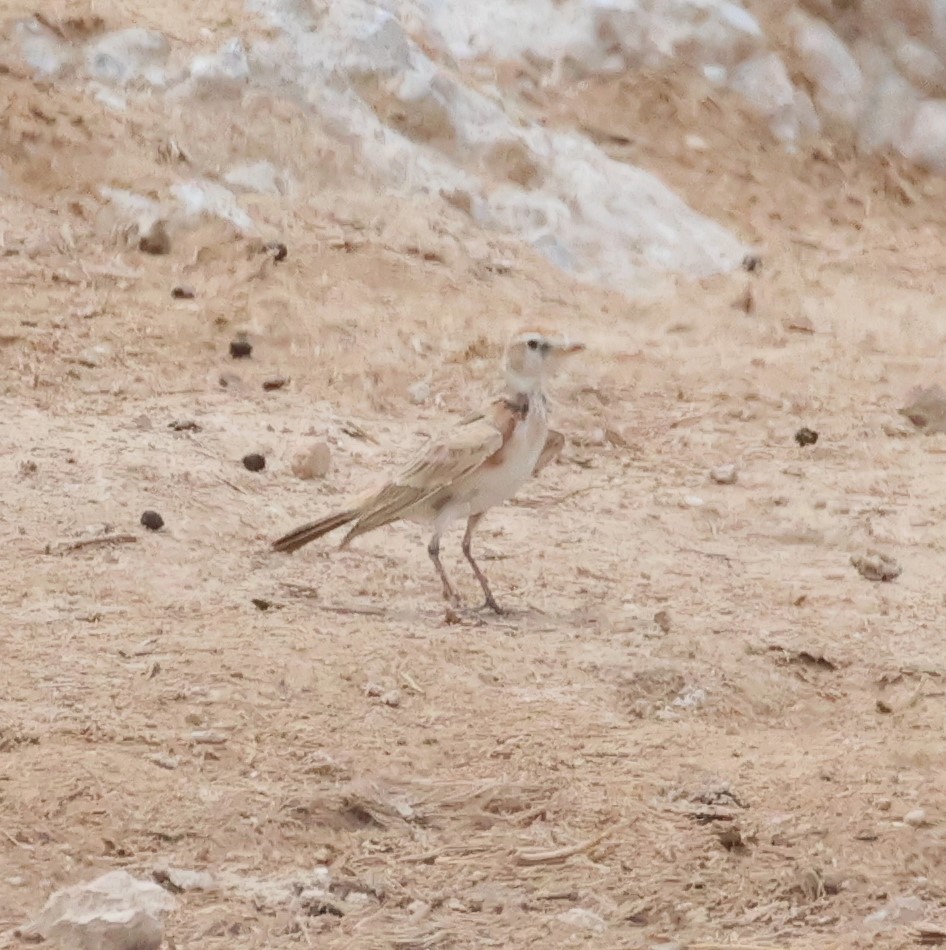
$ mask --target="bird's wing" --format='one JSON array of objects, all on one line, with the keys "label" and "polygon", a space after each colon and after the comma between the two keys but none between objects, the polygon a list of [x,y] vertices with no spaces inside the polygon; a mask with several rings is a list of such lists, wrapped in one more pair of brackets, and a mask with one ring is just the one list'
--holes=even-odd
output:
[{"label": "bird's wing", "polygon": [[389,482],[363,502],[357,523],[350,533],[351,538],[409,515],[411,511],[475,470],[500,449],[510,433],[501,427],[503,420],[498,418],[494,403],[484,412],[467,417],[445,437],[428,446]]}]

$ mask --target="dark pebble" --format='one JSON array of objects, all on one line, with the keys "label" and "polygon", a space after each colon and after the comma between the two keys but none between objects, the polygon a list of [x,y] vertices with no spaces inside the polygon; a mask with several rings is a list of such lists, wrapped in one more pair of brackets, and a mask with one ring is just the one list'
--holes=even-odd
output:
[{"label": "dark pebble", "polygon": [[289,381],[286,377],[278,376],[266,378],[262,384],[263,391],[274,391],[279,390],[285,387]]},{"label": "dark pebble", "polygon": [[152,510],[147,510],[141,515],[140,523],[149,530],[156,531],[160,529],[164,526],[164,520],[160,514]]},{"label": "dark pebble", "polygon": [[252,453],[245,456],[242,460],[244,467],[250,471],[255,472],[262,471],[265,467],[265,458],[260,454],[256,453]]},{"label": "dark pebble", "polygon": [[743,257],[742,266],[747,272],[752,273],[760,269],[762,265],[762,261],[761,257],[755,254],[749,254]]},{"label": "dark pebble", "polygon": [[229,343],[229,352],[231,357],[235,359],[249,358],[252,353],[252,345],[246,339],[235,339]]},{"label": "dark pebble", "polygon": [[264,250],[268,253],[272,255],[275,262],[280,262],[285,260],[288,255],[288,251],[287,247],[283,242],[272,241],[264,244]]},{"label": "dark pebble", "polygon": [[794,437],[796,442],[802,447],[815,444],[818,440],[819,436],[818,433],[806,427],[803,427],[796,432]]},{"label": "dark pebble", "polygon": [[171,292],[172,299],[192,299],[196,296],[196,292],[192,287],[185,285],[174,286]]}]

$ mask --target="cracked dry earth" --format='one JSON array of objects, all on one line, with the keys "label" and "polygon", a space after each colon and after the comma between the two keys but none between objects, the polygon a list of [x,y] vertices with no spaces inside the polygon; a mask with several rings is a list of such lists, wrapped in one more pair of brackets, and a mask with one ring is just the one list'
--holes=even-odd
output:
[{"label": "cracked dry earth", "polygon": [[[3,506],[0,605],[0,932],[28,920],[53,889],[119,866],[145,878],[160,866],[209,871],[216,887],[182,893],[165,937],[169,947],[653,947],[901,947],[936,938],[944,899],[943,436],[918,433],[897,411],[911,385],[941,380],[945,278],[941,182],[914,176],[907,192],[890,186],[908,172],[822,152],[786,158],[699,109],[688,121],[714,148],[683,160],[674,146],[683,127],[662,115],[641,156],[689,200],[763,246],[762,271],[688,285],[641,304],[579,285],[508,246],[508,273],[486,272],[438,230],[419,225],[432,255],[409,252],[380,226],[346,222],[334,247],[302,211],[281,222],[290,257],[278,265],[209,225],[164,259],[119,250],[76,217],[71,240],[62,238],[61,182],[0,200],[6,238],[0,374]],[[590,349],[554,387],[556,424],[570,439],[561,459],[483,525],[478,548],[506,615],[447,625],[420,529],[395,525],[340,553],[326,542],[286,559],[267,551],[275,535],[363,488],[488,392],[508,329],[536,318],[586,339]],[[303,483],[289,472],[297,448],[324,438],[333,452],[327,478]],[[562,97],[557,122],[607,111],[616,90],[604,84]],[[866,581],[850,563],[871,548],[897,559],[903,574],[890,584]],[[471,601],[479,593],[452,534],[444,542],[444,561]],[[434,212],[377,198],[377,214],[403,223]],[[68,548],[107,524],[135,541]],[[231,361],[227,343],[244,329],[255,346],[251,360]],[[250,474],[239,462],[251,450],[267,455],[265,471]],[[171,300],[170,287],[184,279],[196,286],[195,300]],[[736,463],[736,484],[714,483],[711,468]],[[800,448],[792,437],[803,424],[820,433],[817,444]],[[156,534],[137,524],[148,507],[167,522]],[[407,390],[427,380],[432,398],[415,406]],[[275,372],[291,381],[277,392],[260,385]]]}]

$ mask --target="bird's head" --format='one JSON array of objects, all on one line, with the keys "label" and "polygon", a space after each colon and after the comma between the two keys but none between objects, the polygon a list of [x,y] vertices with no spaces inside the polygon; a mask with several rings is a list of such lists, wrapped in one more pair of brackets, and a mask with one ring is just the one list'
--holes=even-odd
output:
[{"label": "bird's head", "polygon": [[506,378],[508,386],[518,392],[529,392],[540,388],[543,382],[553,375],[568,356],[586,349],[584,344],[572,341],[564,336],[531,329],[518,332],[511,338],[506,351]]}]

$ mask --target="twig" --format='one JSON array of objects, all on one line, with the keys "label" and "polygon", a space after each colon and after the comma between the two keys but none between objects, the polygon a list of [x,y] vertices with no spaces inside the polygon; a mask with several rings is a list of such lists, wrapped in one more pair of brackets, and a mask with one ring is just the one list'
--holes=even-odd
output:
[{"label": "twig", "polygon": [[138,541],[138,537],[133,534],[121,533],[103,535],[71,541],[66,541],[55,544],[47,544],[45,552],[49,554],[55,553],[63,554],[93,546],[115,543],[134,543]]},{"label": "twig", "polygon": [[418,695],[424,695],[425,691],[421,688],[411,676],[410,674],[403,670],[400,671],[401,678],[406,685]]},{"label": "twig", "polygon": [[688,547],[675,545],[677,550],[684,553],[690,553],[709,558],[721,559],[729,564],[740,560],[729,555],[716,552],[710,552]]},{"label": "twig", "polygon": [[594,848],[607,837],[618,829],[608,829],[600,834],[583,842],[573,845],[551,850],[545,849],[518,849],[515,853],[515,858],[519,864],[530,865],[546,864],[559,862]]},{"label": "twig", "polygon": [[597,486],[588,486],[582,488],[573,490],[556,496],[548,496],[531,499],[514,500],[510,503],[514,506],[532,509],[547,508],[557,505],[573,497],[584,494],[595,490]]}]

